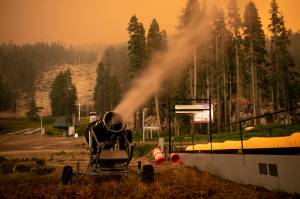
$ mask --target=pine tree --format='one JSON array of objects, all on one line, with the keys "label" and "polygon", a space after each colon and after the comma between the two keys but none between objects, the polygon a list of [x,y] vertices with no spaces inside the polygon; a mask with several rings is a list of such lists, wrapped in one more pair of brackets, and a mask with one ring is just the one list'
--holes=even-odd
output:
[{"label": "pine tree", "polygon": [[261,93],[266,90],[264,82],[266,79],[265,75],[266,73],[266,55],[267,53],[265,45],[265,36],[264,32],[262,28],[261,20],[258,13],[256,6],[251,0],[247,5],[245,10],[244,17],[244,46],[245,52],[248,56],[247,57],[246,63],[248,67],[248,71],[250,71],[251,77],[251,87],[253,110],[253,115],[254,117],[260,114],[261,101],[259,101]]},{"label": "pine tree", "polygon": [[292,103],[291,106],[295,106],[298,101],[299,103],[300,99],[300,33],[298,32],[294,33],[292,33],[290,45],[290,52],[291,52],[293,57],[295,60],[295,67],[291,69],[292,74],[293,72],[293,78],[292,76],[290,82],[289,97]]},{"label": "pine tree", "polygon": [[211,81],[212,88],[216,87],[212,93],[217,99],[217,112],[216,116],[217,120],[217,127],[221,126],[222,117],[225,124],[228,124],[228,118],[230,117],[228,103],[228,60],[227,53],[228,49],[229,33],[226,27],[225,21],[224,10],[218,10],[212,25],[212,29],[211,36],[212,34],[211,43],[211,62],[212,60],[211,69],[211,75],[214,77]]},{"label": "pine tree", "polygon": [[107,95],[107,93],[105,91],[105,85],[106,75],[104,69],[104,65],[102,61],[98,64],[96,74],[97,72],[96,84],[94,90],[94,109],[98,112],[102,114],[103,114],[107,111],[107,107],[106,103],[108,101],[104,99]]},{"label": "pine tree", "polygon": [[[129,59],[129,63],[132,76],[132,77],[136,77],[142,70],[145,67],[147,59],[147,52],[146,43],[145,30],[143,24],[139,22],[138,21],[137,16],[133,15],[130,20],[129,25],[127,29],[129,34],[128,49]],[[141,129],[142,123],[142,110],[140,110],[138,116],[138,122],[135,120],[135,125],[136,129]]]},{"label": "pine tree", "polygon": [[161,48],[163,49],[167,49],[168,47],[168,43],[167,34],[165,30],[162,30],[161,33]]},{"label": "pine tree", "polygon": [[198,0],[188,0],[184,9],[181,16],[179,18],[179,23],[178,27],[177,27],[179,31],[183,31],[188,25],[195,22],[200,16],[201,11],[200,10],[200,5]]},{"label": "pine tree", "polygon": [[38,111],[39,113],[42,108],[41,107],[37,107],[36,104],[35,100],[34,95],[32,92],[27,98],[27,104],[28,112],[27,110],[26,115],[29,119],[34,120],[36,120],[38,117]]},{"label": "pine tree", "polygon": [[[228,21],[229,29],[233,37],[235,62],[234,63],[235,67],[236,79],[236,87],[235,108],[235,120],[238,121],[240,120],[240,110],[241,90],[241,80],[240,63],[240,59],[241,45],[240,45],[242,41],[240,33],[240,28],[241,30],[242,23],[237,2],[237,0],[230,0],[228,6]],[[230,108],[229,108],[231,111],[231,104],[230,102]]]},{"label": "pine tree", "polygon": [[111,69],[111,65],[112,57],[111,52],[114,48],[107,48],[104,53],[101,61],[98,65],[97,70],[97,74],[96,85],[94,91],[95,110],[103,115],[108,111],[112,110],[112,92]]},{"label": "pine tree", "polygon": [[[160,33],[160,28],[158,23],[156,19],[154,18],[151,23],[150,26],[148,33],[147,40],[147,47],[149,60],[151,60],[151,59],[155,53],[157,53],[160,51],[165,49],[167,44],[166,32],[165,31],[161,32]],[[157,93],[155,93],[155,104],[157,117],[159,129],[160,132],[161,130],[160,113],[159,102],[159,98]]]},{"label": "pine tree", "polygon": [[[182,91],[178,91],[177,93],[182,95],[182,96],[178,98],[184,99],[189,98],[196,98],[197,83],[196,79],[195,74],[197,74],[197,69],[196,62],[197,58],[196,54],[197,50],[195,47],[194,51],[194,55],[192,54],[190,55],[191,59],[189,64],[188,65],[187,70],[186,70],[182,72],[186,74],[182,74],[183,77],[180,82],[181,87],[188,87],[189,89]],[[201,20],[201,14],[202,14],[199,1],[197,0],[188,0],[182,12],[182,14],[179,18],[179,24],[176,28],[181,32],[179,33],[183,33],[193,26],[194,26],[198,25],[197,21]],[[191,129],[191,134],[194,133],[194,126],[193,119],[194,118],[190,117]],[[181,122],[187,122],[186,117],[183,117]],[[193,62],[193,56],[194,58],[194,64],[192,64]],[[181,85],[182,84],[188,84],[186,85]],[[176,88],[179,89],[181,88]]]},{"label": "pine tree", "polygon": [[94,103],[94,110],[100,113],[104,115],[107,111],[111,111],[119,102],[123,94],[127,91],[129,84],[130,77],[129,76],[129,70],[127,44],[123,44],[118,46],[111,46],[105,49],[101,60],[98,64],[96,74],[97,74],[96,83],[94,90],[94,97],[93,95]]},{"label": "pine tree", "polygon": [[147,58],[146,45],[145,31],[142,23],[140,23],[135,15],[133,15],[130,20],[129,25],[127,29],[129,34],[128,49],[130,65],[130,69],[135,77],[142,69],[145,65],[145,62]]},{"label": "pine tree", "polygon": [[76,113],[76,108],[77,94],[76,87],[73,85],[70,71],[68,68],[68,70],[64,72],[60,72],[55,78],[52,84],[50,94],[49,94],[51,102],[52,114],[54,116],[70,115],[74,113]]},{"label": "pine tree", "polygon": [[271,16],[271,22],[268,27],[268,28],[271,33],[271,43],[270,56],[273,74],[273,86],[272,90],[273,96],[272,95],[273,103],[273,107],[274,111],[279,110],[283,100],[288,107],[289,104],[291,87],[290,84],[290,79],[292,78],[293,74],[290,72],[292,67],[294,66],[294,61],[288,50],[290,42],[289,40],[288,31],[286,30],[284,20],[282,15],[279,11],[279,8],[276,0],[272,0],[270,12]]},{"label": "pine tree", "polygon": [[160,28],[158,23],[156,19],[154,18],[151,23],[148,31],[147,40],[147,47],[149,58],[151,59],[154,53],[161,49],[162,36],[160,32]]}]

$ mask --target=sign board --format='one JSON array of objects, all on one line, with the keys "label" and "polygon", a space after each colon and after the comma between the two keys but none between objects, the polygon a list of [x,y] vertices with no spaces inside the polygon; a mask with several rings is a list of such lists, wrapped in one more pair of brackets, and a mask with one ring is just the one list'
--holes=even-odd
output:
[{"label": "sign board", "polygon": [[90,112],[89,117],[90,123],[91,123],[95,121],[97,121],[98,117],[97,119],[97,112]]},{"label": "sign board", "polygon": [[[209,110],[202,110],[204,111],[200,111],[194,114],[193,121],[196,123],[209,123],[210,119],[209,121]],[[212,108],[211,116],[212,122],[213,120],[213,110]]]},{"label": "sign board", "polygon": [[[202,104],[184,105],[175,105],[175,112],[178,114],[193,114],[194,116],[194,117],[193,121],[196,123],[209,123],[209,118],[210,114],[209,107],[209,103],[200,103]],[[211,118],[213,122],[213,107],[211,104]]]},{"label": "sign board", "polygon": [[97,116],[90,116],[89,121],[90,119],[90,123],[91,123],[95,121],[97,121]]},{"label": "sign board", "polygon": [[176,113],[196,113],[200,111],[207,110],[209,110],[209,104],[207,103],[203,103],[201,104],[185,105],[175,105],[175,109]]}]

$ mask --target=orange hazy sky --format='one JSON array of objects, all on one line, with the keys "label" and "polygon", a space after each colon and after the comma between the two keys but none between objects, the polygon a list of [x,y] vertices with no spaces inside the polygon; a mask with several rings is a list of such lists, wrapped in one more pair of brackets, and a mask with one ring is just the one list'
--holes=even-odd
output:
[{"label": "orange hazy sky", "polygon": [[[43,40],[46,41],[60,41],[69,44],[73,44],[77,45],[81,44],[100,43],[117,43],[124,42],[128,40],[127,30],[128,22],[132,15],[136,14],[139,20],[144,24],[146,29],[149,29],[149,24],[154,17],[157,19],[161,27],[169,33],[176,32],[175,28],[178,23],[178,17],[185,5],[186,0],[0,0],[0,42],[7,42],[11,41],[19,43],[29,43]],[[280,8],[284,15],[288,27],[295,31],[300,30],[300,0],[278,0]],[[269,4],[271,0],[252,0],[256,3],[265,28],[269,22],[268,17]],[[227,6],[227,0],[207,0],[207,4],[216,4],[220,7]],[[242,12],[248,0],[237,0]]]}]

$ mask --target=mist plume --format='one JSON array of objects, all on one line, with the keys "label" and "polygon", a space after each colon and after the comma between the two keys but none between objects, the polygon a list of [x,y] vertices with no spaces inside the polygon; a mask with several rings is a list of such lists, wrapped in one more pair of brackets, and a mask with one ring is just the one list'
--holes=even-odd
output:
[{"label": "mist plume", "polygon": [[113,110],[122,116],[123,120],[128,121],[132,118],[133,114],[160,90],[162,84],[166,81],[176,76],[180,75],[190,62],[192,58],[194,49],[208,40],[209,26],[210,18],[203,8],[199,13],[194,13],[195,15],[191,17],[188,24],[183,28],[179,36],[170,43],[168,49],[163,53],[156,54],[151,61],[149,65],[132,84],[132,86],[124,96],[121,102],[116,106],[117,107]]}]

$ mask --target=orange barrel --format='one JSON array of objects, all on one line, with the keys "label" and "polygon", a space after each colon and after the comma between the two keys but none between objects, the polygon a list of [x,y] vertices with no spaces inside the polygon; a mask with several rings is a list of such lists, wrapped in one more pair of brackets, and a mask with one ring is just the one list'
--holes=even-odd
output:
[{"label": "orange barrel", "polygon": [[152,152],[155,160],[156,164],[160,164],[164,162],[164,158],[163,154],[159,148],[154,148]]},{"label": "orange barrel", "polygon": [[179,155],[175,153],[171,153],[170,158],[170,159],[172,162],[173,163],[180,163],[180,156]]}]

